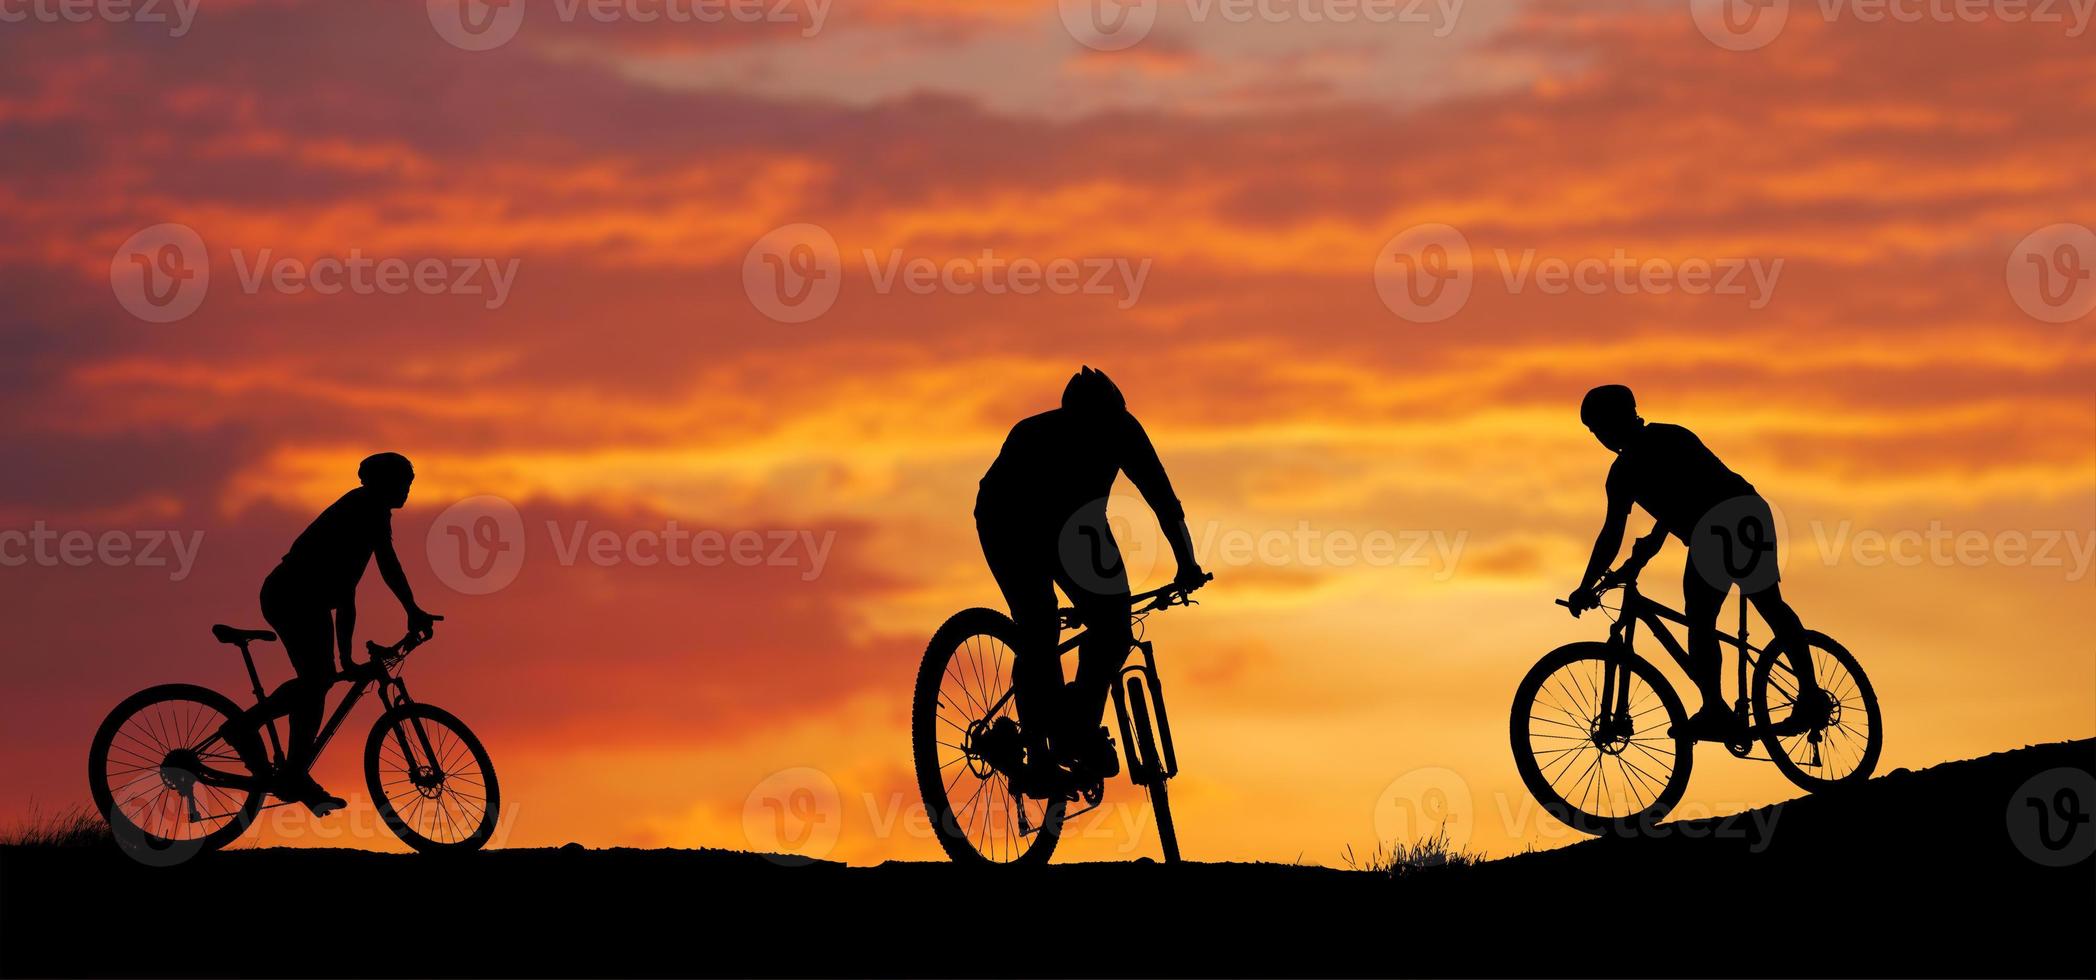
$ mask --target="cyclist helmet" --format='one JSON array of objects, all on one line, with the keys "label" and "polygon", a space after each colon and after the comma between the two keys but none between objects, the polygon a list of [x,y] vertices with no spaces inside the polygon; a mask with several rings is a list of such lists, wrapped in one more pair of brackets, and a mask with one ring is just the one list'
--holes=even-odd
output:
[{"label": "cyclist helmet", "polygon": [[1084,366],[1078,373],[1072,376],[1062,395],[1062,406],[1066,409],[1091,412],[1105,412],[1126,411],[1125,400],[1120,390],[1106,374]]},{"label": "cyclist helmet", "polygon": [[1596,387],[1587,392],[1582,401],[1580,409],[1580,420],[1590,428],[1599,429],[1609,429],[1622,427],[1637,418],[1634,395],[1628,387],[1618,384],[1611,384]]},{"label": "cyclist helmet", "polygon": [[366,485],[397,485],[410,481],[414,474],[412,464],[405,456],[390,451],[369,456],[360,463],[357,474],[361,482]]}]

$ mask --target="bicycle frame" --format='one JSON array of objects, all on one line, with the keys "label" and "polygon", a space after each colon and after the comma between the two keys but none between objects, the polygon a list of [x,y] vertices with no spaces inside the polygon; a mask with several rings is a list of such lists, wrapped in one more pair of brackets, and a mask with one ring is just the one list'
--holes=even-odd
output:
[{"label": "bicycle frame", "polygon": [[[385,712],[411,702],[404,680],[393,671],[411,648],[404,642],[392,648],[383,648],[374,643],[367,645],[374,663],[385,663],[384,672],[376,676],[365,674],[354,679],[350,688],[317,734],[309,766],[318,759],[368,690],[375,688]],[[205,766],[196,775],[198,782],[227,789],[247,790],[257,786],[258,777],[224,772]],[[276,723],[281,714],[273,714],[262,723],[270,742],[272,769],[280,773],[288,757],[279,737]],[[248,644],[238,644],[259,706],[268,700]],[[427,757],[435,757],[426,734],[417,724],[417,736]],[[397,657],[389,662],[379,659],[386,652],[397,652]]]},{"label": "bicycle frame", "polygon": [[[1684,672],[1694,676],[1693,661],[1684,644],[1661,624],[1669,621],[1688,629],[1693,629],[1685,615],[1639,593],[1634,583],[1624,584],[1622,615],[1611,626],[1611,641],[1629,650],[1633,642],[1636,624],[1642,622],[1667,651]],[[1763,656],[1769,655],[1767,648],[1753,645],[1748,639],[1746,604],[1742,598],[1739,610],[1739,630],[1737,635],[1716,631],[1720,643],[1732,646],[1740,652],[1737,662],[1737,688],[1742,699],[1746,696],[1750,668]]]},{"label": "bicycle frame", "polygon": [[[1693,660],[1684,644],[1662,623],[1671,622],[1688,629],[1694,629],[1684,614],[1648,598],[1637,591],[1635,581],[1620,584],[1624,594],[1621,614],[1610,627],[1610,646],[1628,655],[1635,655],[1633,645],[1637,624],[1642,622],[1685,673],[1694,678]],[[1750,669],[1772,653],[1767,647],[1754,645],[1748,638],[1746,603],[1743,595],[1739,601],[1739,627],[1737,635],[1716,631],[1718,641],[1738,649],[1735,712],[1744,718],[1748,709]],[[1610,660],[1604,667],[1601,704],[1614,706],[1614,724],[1627,725],[1630,671]],[[1758,728],[1748,724],[1743,730],[1743,737],[1750,740],[1763,734]],[[1732,751],[1742,755],[1742,749],[1735,745]],[[1798,665],[1793,657],[1793,670]]]}]

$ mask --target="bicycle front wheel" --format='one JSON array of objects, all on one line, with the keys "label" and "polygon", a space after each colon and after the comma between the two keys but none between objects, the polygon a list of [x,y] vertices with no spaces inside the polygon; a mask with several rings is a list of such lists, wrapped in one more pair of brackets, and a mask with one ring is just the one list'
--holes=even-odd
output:
[{"label": "bicycle front wheel", "polygon": [[259,776],[267,767],[262,759],[245,758],[218,735],[218,729],[241,710],[228,698],[211,689],[185,684],[152,687],[126,698],[103,722],[91,743],[89,765],[90,793],[98,812],[106,818],[118,843],[150,863],[174,863],[224,846],[239,836],[257,816],[264,794]]},{"label": "bicycle front wheel", "polygon": [[1596,641],[1563,646],[1540,660],[1519,684],[1510,718],[1510,736],[1517,769],[1528,789],[1549,814],[1576,830],[1590,834],[1638,835],[1671,811],[1686,790],[1693,762],[1693,740],[1672,735],[1687,718],[1680,700],[1658,669],[1646,660]]},{"label": "bicycle front wheel", "polygon": [[954,862],[980,865],[1039,865],[1047,862],[1058,841],[1067,800],[1060,798],[1044,801],[1011,792],[1008,770],[1017,753],[1018,721],[1016,699],[1009,697],[1017,629],[1007,615],[976,607],[952,616],[931,639],[919,669],[913,700],[911,728],[913,762],[927,813],[940,845]]},{"label": "bicycle front wheel", "polygon": [[1806,633],[1813,679],[1803,684],[1789,656],[1771,651],[1758,662],[1753,676],[1751,702],[1762,741],[1779,770],[1798,787],[1814,792],[1863,782],[1872,775],[1883,746],[1882,714],[1874,690],[1856,659],[1838,643],[1818,632]]},{"label": "bicycle front wheel", "polygon": [[366,785],[388,829],[415,850],[426,853],[466,852],[482,848],[494,832],[499,814],[499,784],[489,756],[477,737],[454,716],[429,704],[402,704],[383,714],[368,736],[365,754]]}]

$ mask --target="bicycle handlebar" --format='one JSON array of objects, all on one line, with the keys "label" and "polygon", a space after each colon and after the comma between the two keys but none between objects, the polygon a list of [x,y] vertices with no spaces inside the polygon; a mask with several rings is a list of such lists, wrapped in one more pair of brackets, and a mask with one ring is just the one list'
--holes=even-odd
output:
[{"label": "bicycle handlebar", "polygon": [[[1184,586],[1176,582],[1142,593],[1130,596],[1131,606],[1131,616],[1139,616],[1172,606],[1193,604],[1189,597],[1192,592],[1214,579],[1214,573],[1204,573],[1199,582],[1191,586]],[[1064,629],[1074,629],[1082,626],[1082,621],[1077,610],[1073,608],[1058,609],[1059,626]]]},{"label": "bicycle handlebar", "polygon": [[[1595,584],[1592,590],[1597,597],[1600,593],[1619,588],[1630,589],[1636,585],[1636,576],[1634,571],[1627,576],[1623,574],[1625,570],[1619,567],[1606,572]],[[1555,604],[1572,610],[1575,617],[1579,616],[1581,610],[1577,609],[1566,599],[1561,598],[1554,600]]]},{"label": "bicycle handlebar", "polygon": [[1204,573],[1199,582],[1191,586],[1184,586],[1174,583],[1143,593],[1131,596],[1131,603],[1152,602],[1150,606],[1137,612],[1159,609],[1173,605],[1186,604],[1188,598],[1193,591],[1214,579],[1214,573]]},{"label": "bicycle handlebar", "polygon": [[433,638],[433,632],[421,634],[411,630],[392,646],[383,646],[373,641],[367,640],[366,649],[371,662],[390,666],[398,663],[419,646]]}]

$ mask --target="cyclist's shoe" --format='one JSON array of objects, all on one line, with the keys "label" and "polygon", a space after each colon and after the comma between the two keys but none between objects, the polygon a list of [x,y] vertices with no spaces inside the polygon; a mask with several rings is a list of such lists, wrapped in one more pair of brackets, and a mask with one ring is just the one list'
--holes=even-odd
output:
[{"label": "cyclist's shoe", "polygon": [[360,663],[345,658],[341,663],[340,679],[352,682],[365,679],[378,680],[386,677],[386,669],[384,663],[376,659]]},{"label": "cyclist's shoe", "polygon": [[1009,791],[1015,795],[1045,800],[1052,799],[1069,794],[1072,784],[1071,773],[1046,760],[1045,755],[1041,761],[1025,763],[1009,773]]},{"label": "cyclist's shoe", "polygon": [[1670,726],[1669,737],[1685,737],[1698,741],[1732,742],[1738,740],[1741,735],[1740,725],[1732,712],[1718,706],[1706,706],[1677,727]]},{"label": "cyclist's shoe", "polygon": [[306,773],[281,780],[275,791],[276,795],[285,800],[303,805],[316,816],[323,816],[346,807],[346,801],[329,793]]},{"label": "cyclist's shoe", "polygon": [[234,716],[222,724],[215,732],[216,736],[230,747],[250,768],[263,766],[268,759],[258,728],[243,715]]},{"label": "cyclist's shoe", "polygon": [[1079,784],[1099,781],[1116,776],[1120,773],[1120,762],[1116,747],[1106,727],[1100,726],[1094,735],[1079,736],[1075,749],[1067,758],[1067,765]]},{"label": "cyclist's shoe", "polygon": [[1793,704],[1782,716],[1772,720],[1770,732],[1779,737],[1788,737],[1825,728],[1833,724],[1836,717],[1836,702],[1820,688],[1814,687],[1801,692],[1795,699]]}]

